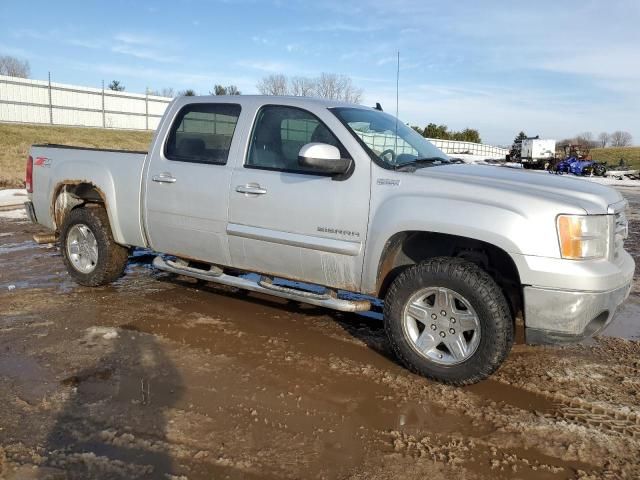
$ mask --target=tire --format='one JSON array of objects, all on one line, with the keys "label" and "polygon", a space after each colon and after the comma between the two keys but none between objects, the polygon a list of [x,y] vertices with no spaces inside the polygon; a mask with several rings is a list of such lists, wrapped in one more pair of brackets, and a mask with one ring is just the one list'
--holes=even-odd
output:
[{"label": "tire", "polygon": [[[486,378],[498,369],[509,353],[514,339],[514,323],[505,296],[492,278],[477,265],[459,258],[447,257],[438,257],[408,268],[393,281],[385,298],[384,313],[385,330],[392,348],[398,358],[408,369],[425,377],[450,385],[466,385],[476,383]],[[441,308],[444,303],[434,303],[446,298],[448,307]]]},{"label": "tire", "polygon": [[123,275],[128,259],[128,248],[117,244],[114,240],[106,211],[102,206],[89,204],[83,207],[73,209],[66,217],[61,230],[60,241],[60,247],[65,265],[71,277],[79,284],[92,287],[109,284]]}]

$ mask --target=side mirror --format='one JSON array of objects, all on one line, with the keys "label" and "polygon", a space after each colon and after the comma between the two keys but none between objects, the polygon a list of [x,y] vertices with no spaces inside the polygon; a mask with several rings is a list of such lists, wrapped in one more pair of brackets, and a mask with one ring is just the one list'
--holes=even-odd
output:
[{"label": "side mirror", "polygon": [[298,157],[298,162],[300,166],[307,167],[319,172],[338,175],[346,173],[351,166],[352,160],[341,158],[340,152],[337,147],[323,143],[307,143],[300,149]]}]

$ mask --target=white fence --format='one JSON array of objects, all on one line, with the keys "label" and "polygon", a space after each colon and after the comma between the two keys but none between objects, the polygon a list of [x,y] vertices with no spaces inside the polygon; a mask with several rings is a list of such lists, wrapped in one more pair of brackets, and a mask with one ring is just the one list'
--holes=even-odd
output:
[{"label": "white fence", "polygon": [[171,98],[125,92],[117,92],[106,89],[83,87],[37,80],[31,80],[0,75],[0,122],[14,122],[126,129],[155,130]]},{"label": "white fence", "polygon": [[449,140],[435,139],[428,138],[428,140],[444,152],[450,155],[459,154],[468,154],[480,156],[483,156],[488,159],[499,158],[504,159],[509,152],[509,149],[505,148],[482,144],[470,142]]},{"label": "white fence", "polygon": [[[483,157],[487,159],[504,159],[509,152],[509,150],[505,148],[471,142],[426,138],[429,141],[448,155],[463,154],[468,154]],[[398,154],[404,153],[417,155],[417,151],[407,143],[393,135],[388,135],[377,133],[357,131],[357,133],[367,145],[372,145],[374,149],[381,152],[388,149],[392,149]]]}]

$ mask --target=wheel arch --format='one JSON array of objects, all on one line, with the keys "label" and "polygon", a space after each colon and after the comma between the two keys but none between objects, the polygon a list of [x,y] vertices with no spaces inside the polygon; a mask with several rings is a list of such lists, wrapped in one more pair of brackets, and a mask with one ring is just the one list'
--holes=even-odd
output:
[{"label": "wheel arch", "polygon": [[63,224],[67,215],[74,209],[85,206],[89,204],[100,205],[105,209],[114,238],[118,239],[118,233],[114,227],[114,222],[109,207],[106,195],[103,190],[94,183],[90,181],[82,180],[65,180],[60,182],[54,186],[51,204],[51,218],[53,219],[54,229],[58,232]]},{"label": "wheel arch", "polygon": [[431,258],[444,256],[463,258],[476,264],[489,273],[502,290],[509,303],[513,316],[522,311],[523,303],[523,295],[520,277],[515,261],[507,251],[500,247],[488,242],[474,238],[436,232],[422,231],[404,231],[393,234],[385,243],[378,264],[375,285],[375,295],[383,299],[389,287],[395,278],[407,268]]}]

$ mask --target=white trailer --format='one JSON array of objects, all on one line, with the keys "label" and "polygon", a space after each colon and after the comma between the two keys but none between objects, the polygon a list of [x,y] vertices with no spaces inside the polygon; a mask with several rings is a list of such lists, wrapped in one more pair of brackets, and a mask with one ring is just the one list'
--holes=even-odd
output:
[{"label": "white trailer", "polygon": [[524,164],[530,164],[526,166],[541,165],[555,157],[556,141],[551,139],[526,138],[522,140],[521,149],[521,162]]}]

